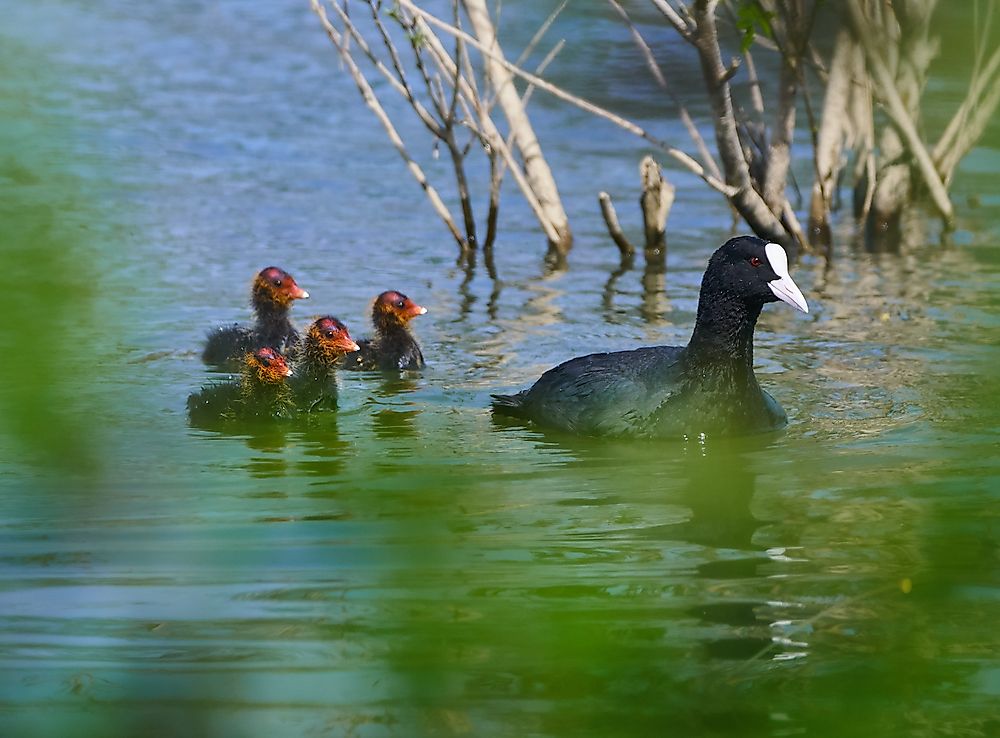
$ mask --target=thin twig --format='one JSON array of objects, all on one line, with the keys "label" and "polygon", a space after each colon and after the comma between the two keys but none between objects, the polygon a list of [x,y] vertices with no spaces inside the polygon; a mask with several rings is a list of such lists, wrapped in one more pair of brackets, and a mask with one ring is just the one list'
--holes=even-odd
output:
[{"label": "thin twig", "polygon": [[348,69],[365,102],[374,113],[385,129],[390,141],[404,160],[408,169],[427,195],[433,208],[442,219],[463,252],[468,249],[468,245],[455,224],[445,204],[429,181],[421,168],[409,154],[404,143],[378,99],[364,74],[357,65],[344,44],[344,38],[330,22],[319,0],[310,0],[312,9],[316,12],[328,36],[340,54],[342,60]]},{"label": "thin twig", "polygon": [[666,0],[651,0],[653,5],[666,17],[668,21],[683,38],[689,39],[693,31],[690,24],[683,19]]},{"label": "thin twig", "polygon": [[[421,121],[435,137],[440,137],[441,133],[436,120],[420,101],[415,98],[408,86],[402,84],[393,73],[374,53],[347,14],[335,1],[331,5],[341,18],[347,32],[374,66],[398,93],[411,105]],[[329,37],[332,30],[336,32],[323,11],[321,18]],[[309,0],[316,13],[322,12],[322,6],[320,0]],[[345,45],[344,52],[349,54]],[[341,48],[336,40],[334,44]]]},{"label": "thin twig", "polygon": [[514,64],[519,67],[523,65],[527,58],[532,53],[553,23],[566,6],[569,0],[563,0],[549,15],[533,36],[525,48],[515,61]]},{"label": "thin twig", "polygon": [[[559,234],[546,216],[536,196],[527,182],[522,172],[515,162],[509,148],[505,144],[502,136],[488,115],[481,115],[480,124],[484,140],[501,155],[508,165],[523,195],[535,214],[548,240],[553,243],[558,242]],[[428,46],[436,60],[445,70],[445,74],[454,74],[455,61],[446,53],[440,40],[425,21],[418,29],[427,40]],[[477,111],[482,111],[481,99],[471,86],[470,79],[460,74],[459,78],[463,97],[470,102]],[[480,44],[463,32],[459,31],[466,43],[479,48]],[[411,9],[419,11],[412,3],[405,2]],[[438,22],[447,27],[442,21]]]},{"label": "thin twig", "polygon": [[668,84],[651,49],[625,10],[617,0],[607,0],[628,26],[634,41],[644,56],[646,63],[659,87],[666,92],[677,109],[680,117],[699,153],[704,164],[715,178],[722,180],[722,174],[703,137],[698,130],[686,108]]}]

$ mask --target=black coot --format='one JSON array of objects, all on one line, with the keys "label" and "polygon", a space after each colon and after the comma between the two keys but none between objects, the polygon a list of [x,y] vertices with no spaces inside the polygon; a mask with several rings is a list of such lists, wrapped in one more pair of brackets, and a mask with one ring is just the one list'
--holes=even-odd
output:
[{"label": "black coot", "polygon": [[289,320],[289,311],[293,300],[308,298],[309,293],[299,287],[292,276],[280,268],[272,266],[261,270],[255,278],[251,294],[251,303],[255,316],[255,323],[251,328],[236,324],[214,330],[208,337],[202,356],[204,363],[220,366],[232,366],[243,359],[246,353],[262,347],[270,347],[280,352],[285,352],[299,341],[299,335]]},{"label": "black coot", "polygon": [[804,296],[788,274],[787,256],[780,245],[744,235],[728,241],[712,255],[701,285],[696,325],[687,347],[659,346],[576,357],[544,373],[532,387],[514,395],[493,395],[493,412],[534,421],[540,425],[585,435],[663,438],[703,433],[744,433],[777,429],[788,422],[784,410],[757,382],[752,368],[754,327],[764,303],[781,300],[802,311],[809,312]]}]

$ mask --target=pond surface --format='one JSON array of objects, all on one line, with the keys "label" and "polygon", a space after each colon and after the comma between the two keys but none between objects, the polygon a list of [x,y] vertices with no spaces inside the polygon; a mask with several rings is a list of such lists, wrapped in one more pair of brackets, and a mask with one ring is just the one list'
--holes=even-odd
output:
[{"label": "pond surface", "polygon": [[[532,216],[513,190],[506,193],[496,260],[501,280],[454,268],[455,248],[344,75],[305,2],[144,4],[47,0],[6,9],[0,36],[0,184],[8,285],[0,433],[0,731],[5,735],[623,736],[628,735],[996,735],[1000,729],[1000,201],[995,184],[1000,161],[997,124],[963,166],[954,189],[959,228],[943,246],[933,231],[900,254],[869,254],[840,231],[832,262],[806,258],[792,269],[812,308],[806,317],[781,304],[766,307],[755,339],[759,380],[790,413],[787,431],[752,439],[628,443],[573,439],[491,421],[488,393],[520,389],[553,364],[583,352],[687,341],[707,256],[730,234],[728,209],[695,179],[669,169],[677,188],[666,274],[622,271],[597,211],[596,192],[611,191],[632,234],[638,233],[635,140],[538,94],[531,108],[573,220],[576,242],[567,271],[548,271]],[[188,427],[185,397],[211,379],[197,355],[209,327],[246,318],[250,276],[272,261],[286,267],[313,296],[293,311],[300,321],[331,311],[364,336],[369,300],[382,289],[399,288],[430,310],[414,324],[430,366],[407,377],[342,376],[339,413],[299,423],[211,432]],[[572,6],[552,33],[574,39],[552,70],[559,81],[684,142],[647,75],[626,34],[605,11]],[[524,41],[548,12],[549,4],[520,3],[509,32]],[[439,183],[448,177],[409,123],[403,129]],[[954,100],[962,75],[936,81]]]}]

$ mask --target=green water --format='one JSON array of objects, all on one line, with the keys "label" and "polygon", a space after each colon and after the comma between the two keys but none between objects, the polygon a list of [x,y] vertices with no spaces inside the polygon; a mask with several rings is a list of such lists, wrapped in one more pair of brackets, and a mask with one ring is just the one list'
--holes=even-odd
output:
[{"label": "green water", "polygon": [[[596,190],[632,200],[635,142],[542,98],[534,109],[574,221],[577,241],[567,272],[547,273],[531,213],[508,192],[497,250],[501,284],[453,268],[454,248],[345,81],[309,13],[297,4],[186,3],[183,8],[47,2],[11,8],[0,41],[0,203],[6,282],[0,386],[0,735],[610,736],[995,735],[1000,731],[1000,372],[1000,202],[995,185],[1000,156],[995,124],[954,183],[959,229],[941,246],[933,228],[903,255],[867,255],[842,229],[832,263],[807,259],[792,269],[812,308],[806,317],[780,304],[766,307],[755,340],[759,380],[790,413],[788,430],[759,438],[662,443],[601,442],[556,436],[491,421],[487,395],[524,387],[552,364],[579,353],[687,341],[706,257],[729,234],[725,207],[693,179],[670,172],[678,188],[666,274],[616,273],[617,260],[596,211]],[[211,325],[247,318],[246,293],[252,273],[271,261],[286,267],[313,296],[294,310],[299,321],[330,310],[363,336],[368,302],[382,288],[399,288],[430,310],[414,324],[430,366],[409,377],[342,376],[339,413],[302,423],[207,432],[187,426],[185,397],[212,378],[198,360],[199,343]],[[649,96],[627,34],[578,10],[563,33],[608,35],[599,52],[614,90],[587,76],[585,55],[572,54],[559,73],[588,94],[633,105]]]}]

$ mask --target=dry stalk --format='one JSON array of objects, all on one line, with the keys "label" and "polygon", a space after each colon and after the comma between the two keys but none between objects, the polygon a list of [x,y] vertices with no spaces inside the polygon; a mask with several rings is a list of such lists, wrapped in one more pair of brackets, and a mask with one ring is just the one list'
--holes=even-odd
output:
[{"label": "dry stalk", "polygon": [[858,0],[847,0],[847,6],[853,29],[863,48],[880,97],[885,104],[886,111],[900,133],[916,163],[933,201],[945,222],[951,222],[954,216],[953,209],[946,189],[935,167],[933,159],[921,139],[914,122],[896,87],[895,81],[881,52],[881,44],[873,35]]}]

